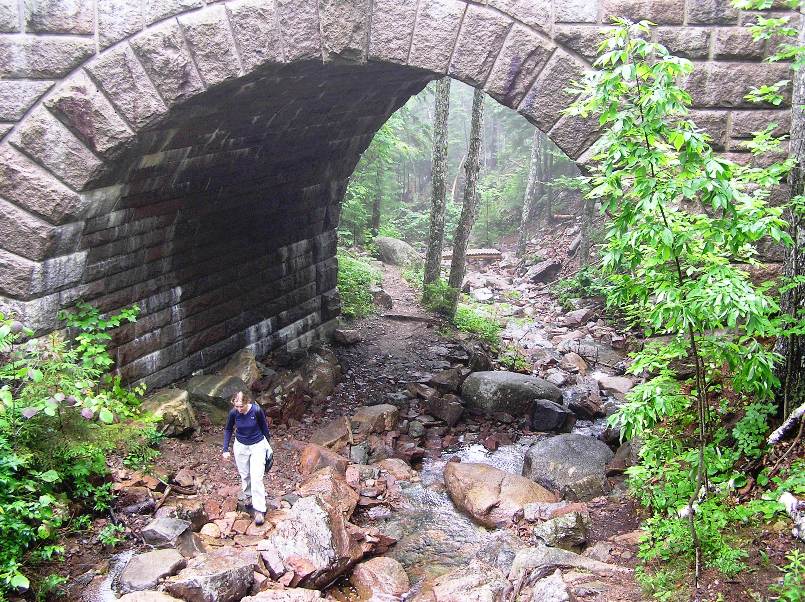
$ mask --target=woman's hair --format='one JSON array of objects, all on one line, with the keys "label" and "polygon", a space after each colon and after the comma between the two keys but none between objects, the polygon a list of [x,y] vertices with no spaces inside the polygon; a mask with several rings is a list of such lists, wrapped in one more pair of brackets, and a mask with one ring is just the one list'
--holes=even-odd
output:
[{"label": "woman's hair", "polygon": [[249,403],[249,399],[247,395],[242,391],[238,391],[233,394],[233,395],[230,400],[231,405],[234,405],[237,400],[238,396],[242,396],[242,401],[245,403]]}]

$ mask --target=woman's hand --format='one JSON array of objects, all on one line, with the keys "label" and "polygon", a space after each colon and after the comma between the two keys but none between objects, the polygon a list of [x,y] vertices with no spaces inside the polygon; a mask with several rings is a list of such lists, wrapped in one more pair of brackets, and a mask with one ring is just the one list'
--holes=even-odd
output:
[{"label": "woman's hand", "polygon": [[228,452],[223,452],[222,456],[223,460],[227,461],[230,460],[231,456],[231,453],[227,451]]}]

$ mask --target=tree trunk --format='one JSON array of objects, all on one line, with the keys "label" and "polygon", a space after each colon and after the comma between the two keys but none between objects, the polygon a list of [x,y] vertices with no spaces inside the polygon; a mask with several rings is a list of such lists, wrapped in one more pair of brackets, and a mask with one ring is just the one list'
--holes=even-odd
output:
[{"label": "tree trunk", "polygon": [[[778,376],[782,384],[780,398],[784,417],[788,416],[793,409],[805,401],[805,336],[793,335],[789,337],[781,337],[778,341],[776,349],[784,357],[784,361],[778,368]],[[795,165],[791,172],[789,179],[792,197],[805,194],[805,114],[802,109],[805,102],[805,78],[804,67],[795,71],[792,104],[792,115],[790,145],[790,152],[795,161]],[[787,252],[784,267],[784,276],[788,278],[805,276],[805,221],[802,209],[788,207],[786,217],[789,223],[789,232],[794,242],[792,246]],[[798,315],[805,304],[805,285],[800,285],[783,293],[781,297],[781,310],[796,319],[801,319]],[[799,34],[798,45],[805,46],[805,25],[801,25]]]},{"label": "tree trunk", "polygon": [[440,271],[444,233],[446,179],[447,163],[447,142],[450,93],[450,77],[443,77],[437,84],[435,108],[433,157],[432,164],[432,193],[429,232],[427,242],[427,249],[423,282],[423,291],[430,284],[436,282],[440,276]]},{"label": "tree trunk", "polygon": [[539,168],[542,161],[542,147],[540,143],[540,132],[535,128],[532,142],[530,163],[526,187],[521,215],[519,235],[516,250],[516,256],[519,258],[524,255],[528,238],[528,226],[533,210],[536,198],[537,177]]},{"label": "tree trunk", "polygon": [[373,236],[377,236],[379,231],[381,216],[381,200],[382,162],[378,156],[376,163],[375,186],[375,194],[373,202],[370,230],[371,230]]},{"label": "tree trunk", "polygon": [[450,311],[451,318],[455,315],[461,288],[466,270],[466,252],[471,231],[475,221],[478,205],[477,185],[480,166],[481,131],[483,120],[484,94],[476,87],[473,98],[470,136],[465,163],[466,180],[463,199],[461,216],[455,232],[450,273],[448,283],[451,288]]},{"label": "tree trunk", "polygon": [[589,265],[590,260],[591,238],[595,203],[593,200],[582,197],[582,218],[579,249],[579,254],[580,268]]},{"label": "tree trunk", "polygon": [[546,148],[543,152],[543,168],[540,174],[540,186],[541,192],[545,200],[545,210],[543,214],[546,226],[550,224],[553,220],[553,199],[554,189],[546,185],[546,182],[550,181],[554,166],[554,160],[550,149]]}]

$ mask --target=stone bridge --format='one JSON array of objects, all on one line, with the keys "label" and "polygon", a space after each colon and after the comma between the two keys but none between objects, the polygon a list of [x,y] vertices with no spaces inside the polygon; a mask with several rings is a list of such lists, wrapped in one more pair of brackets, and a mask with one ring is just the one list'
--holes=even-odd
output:
[{"label": "stone bridge", "polygon": [[733,10],[725,0],[177,0],[0,0],[0,301],[40,333],[57,328],[56,312],[82,298],[107,311],[138,303],[143,311],[139,321],[116,332],[117,359],[127,379],[161,385],[218,363],[245,346],[262,353],[280,346],[304,346],[328,329],[339,312],[335,252],[339,204],[356,161],[384,120],[431,80],[445,74],[482,89],[503,104],[520,112],[574,159],[580,158],[596,137],[594,124],[560,114],[572,100],[562,90],[588,66],[608,15],[650,19],[658,24],[655,35],[673,51],[697,62],[690,84],[698,120],[724,152],[737,152],[739,141],[772,120],[785,123],[787,111],[753,107],[742,98],[750,86],[786,78],[787,66],[759,64],[769,49],[752,41],[745,26],[755,16]]}]

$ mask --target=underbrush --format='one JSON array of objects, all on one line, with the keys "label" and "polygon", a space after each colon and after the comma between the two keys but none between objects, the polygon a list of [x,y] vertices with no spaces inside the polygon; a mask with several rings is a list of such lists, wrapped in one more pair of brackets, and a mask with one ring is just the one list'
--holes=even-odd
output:
[{"label": "underbrush", "polygon": [[341,251],[338,255],[338,281],[337,286],[341,300],[341,307],[342,315],[350,320],[366,316],[374,312],[373,296],[369,289],[381,282],[381,275],[376,269],[361,259]]},{"label": "underbrush", "polygon": [[584,266],[569,278],[563,279],[552,285],[552,289],[561,307],[566,311],[571,311],[577,308],[573,304],[574,300],[589,298],[606,298],[611,287],[599,268],[595,266]]}]

